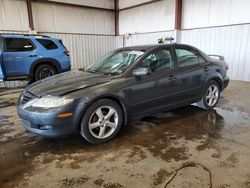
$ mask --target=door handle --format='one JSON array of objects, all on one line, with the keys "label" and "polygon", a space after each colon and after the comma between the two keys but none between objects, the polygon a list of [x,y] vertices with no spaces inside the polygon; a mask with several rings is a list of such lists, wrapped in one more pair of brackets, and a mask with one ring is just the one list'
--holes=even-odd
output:
[{"label": "door handle", "polygon": [[33,54],[29,55],[29,57],[37,57],[37,55],[36,54]]},{"label": "door handle", "polygon": [[173,75],[170,75],[169,78],[169,80],[173,80],[177,79],[177,77]]}]

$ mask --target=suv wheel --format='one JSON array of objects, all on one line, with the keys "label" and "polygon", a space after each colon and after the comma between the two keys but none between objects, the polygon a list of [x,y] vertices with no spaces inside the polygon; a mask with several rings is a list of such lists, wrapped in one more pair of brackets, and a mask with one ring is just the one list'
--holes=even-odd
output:
[{"label": "suv wheel", "polygon": [[220,89],[218,83],[215,81],[210,81],[204,93],[203,94],[201,101],[196,104],[201,108],[206,109],[204,110],[209,110],[215,107],[219,100],[220,96]]},{"label": "suv wheel", "polygon": [[111,100],[107,99],[101,99],[90,106],[87,110],[83,116],[81,124],[81,128],[80,132],[81,134],[89,143],[94,144],[100,144],[109,141],[115,137],[118,133],[119,132],[122,125],[123,120],[123,116],[122,111],[119,105],[115,102]]},{"label": "suv wheel", "polygon": [[52,76],[56,74],[57,72],[55,68],[50,65],[44,64],[39,66],[38,66],[35,71],[35,77],[34,75],[35,81],[36,81],[46,78],[50,76]]}]

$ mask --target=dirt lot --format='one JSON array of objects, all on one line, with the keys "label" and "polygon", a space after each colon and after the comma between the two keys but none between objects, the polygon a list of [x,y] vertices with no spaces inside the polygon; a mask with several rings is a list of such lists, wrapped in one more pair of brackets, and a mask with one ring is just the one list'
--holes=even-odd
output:
[{"label": "dirt lot", "polygon": [[159,187],[205,187],[228,188],[250,187],[250,82],[231,81],[229,87],[223,92],[217,109],[209,111],[203,111],[195,106],[190,106],[169,112],[152,115],[123,128],[121,132],[116,139],[109,143],[97,146],[92,146],[88,144],[79,136],[56,139],[46,139],[35,136],[25,131],[16,113],[15,102],[19,93],[0,96],[0,100],[13,98],[15,103],[0,110],[0,187],[97,187],[111,188],[130,187],[136,188]]}]

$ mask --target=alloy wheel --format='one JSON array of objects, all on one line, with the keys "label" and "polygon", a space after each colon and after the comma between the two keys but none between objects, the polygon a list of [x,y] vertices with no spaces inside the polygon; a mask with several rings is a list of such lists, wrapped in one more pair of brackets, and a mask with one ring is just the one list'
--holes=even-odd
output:
[{"label": "alloy wheel", "polygon": [[118,114],[116,110],[113,107],[109,106],[102,106],[95,110],[90,117],[88,125],[89,130],[92,136],[96,137],[94,138],[103,139],[108,137],[116,130],[118,123]]},{"label": "alloy wheel", "polygon": [[219,87],[218,89],[217,85],[211,85],[208,89],[206,93],[206,101],[207,105],[211,107],[215,105],[217,102],[219,98]]}]

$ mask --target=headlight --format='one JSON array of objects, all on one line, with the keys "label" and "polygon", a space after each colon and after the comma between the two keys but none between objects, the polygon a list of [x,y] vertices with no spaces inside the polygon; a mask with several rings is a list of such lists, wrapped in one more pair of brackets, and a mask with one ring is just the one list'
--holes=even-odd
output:
[{"label": "headlight", "polygon": [[64,97],[50,96],[44,96],[44,97],[36,99],[34,99],[30,101],[23,106],[23,108],[30,107],[34,107],[49,108],[53,108],[63,106],[73,101],[73,99],[69,99]]}]

